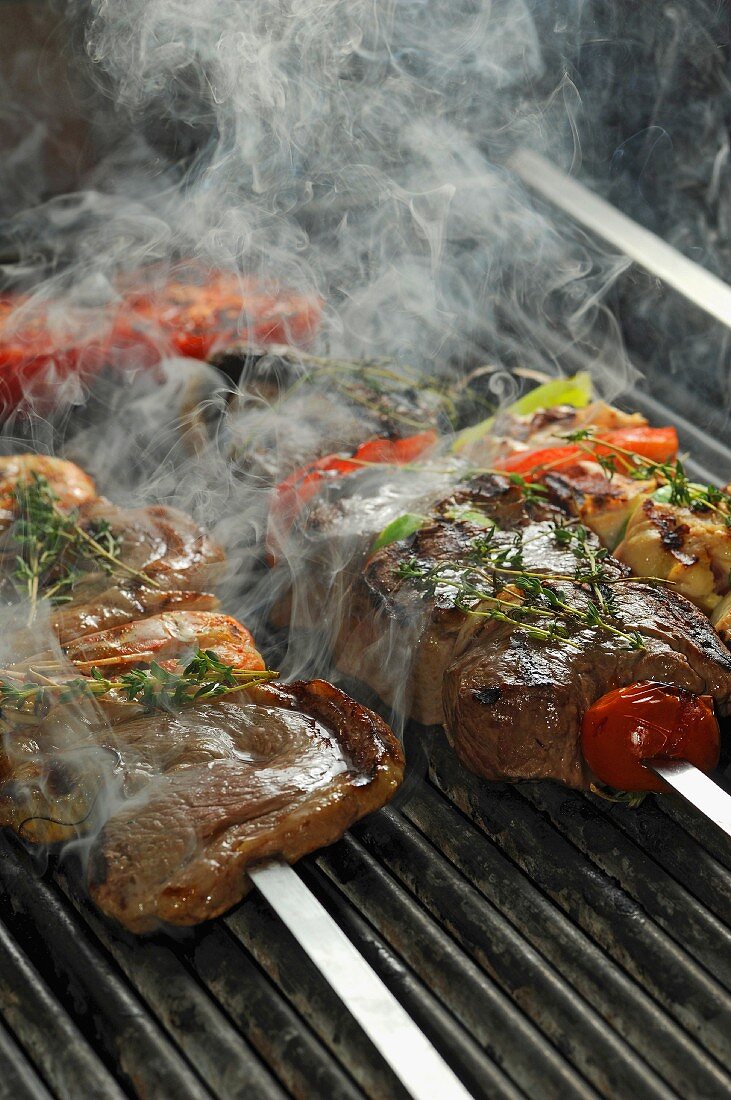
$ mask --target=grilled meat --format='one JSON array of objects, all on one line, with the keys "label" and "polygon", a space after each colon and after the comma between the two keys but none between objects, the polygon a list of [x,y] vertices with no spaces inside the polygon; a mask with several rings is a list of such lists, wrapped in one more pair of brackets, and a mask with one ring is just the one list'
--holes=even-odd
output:
[{"label": "grilled meat", "polygon": [[703,615],[687,601],[664,588],[641,583],[623,585],[615,622],[622,630],[639,630],[645,647],[636,651],[595,629],[578,631],[570,637],[575,646],[537,641],[523,632],[493,621],[469,625],[455,645],[452,663],[444,672],[443,699],[447,734],[463,764],[490,779],[553,778],[575,787],[586,787],[593,780],[580,751],[581,719],[588,708],[609,690],[638,682],[655,681],[713,697],[720,710],[727,712],[731,690],[731,659]]},{"label": "grilled meat", "polygon": [[30,454],[0,456],[0,525],[4,526],[12,520],[16,513],[15,491],[17,484],[28,484],[34,477],[43,478],[57,495],[60,508],[72,508],[94,500],[97,495],[94,482],[85,472],[72,462],[49,456]]},{"label": "grilled meat", "polygon": [[597,534],[603,544],[613,551],[624,536],[629,520],[635,511],[658,486],[655,480],[636,480],[615,471],[610,479],[599,464],[592,461],[582,461],[575,466],[555,472],[547,472],[543,479],[552,500],[579,519]]},{"label": "grilled meat", "polygon": [[661,578],[672,584],[675,591],[688,598],[707,614],[712,615],[730,589],[731,553],[731,530],[726,523],[726,509],[699,506],[693,508],[661,498],[669,495],[658,480],[636,480],[615,471],[610,479],[598,464],[587,461],[570,468],[548,473],[543,478],[551,497],[593,530],[618,559],[627,565],[635,575]]},{"label": "grilled meat", "polygon": [[240,473],[263,485],[275,484],[309,462],[329,453],[352,454],[359,445],[371,438],[398,439],[428,429],[448,430],[454,426],[454,407],[449,395],[439,389],[427,387],[417,375],[409,376],[408,368],[393,369],[381,361],[345,362],[321,359],[283,349],[264,355],[248,347],[230,347],[212,359],[217,367],[239,378],[239,392],[231,406],[228,418],[231,454]]},{"label": "grilled meat", "polygon": [[[545,640],[532,636],[529,627],[545,625],[528,617],[526,625],[493,618],[494,601],[456,596],[450,580],[473,559],[475,544],[490,528],[492,552],[509,554],[519,536],[521,572],[544,576],[556,597],[582,614],[597,599],[586,583],[575,581],[576,553],[556,538],[555,525],[566,517],[550,504],[524,502],[519,491],[502,477],[485,478],[438,506],[427,525],[409,539],[374,554],[356,591],[352,613],[339,641],[338,666],[370,684],[382,697],[394,702],[401,674],[408,678],[407,701],[409,713],[423,723],[445,722],[448,735],[462,761],[486,778],[555,778],[573,786],[585,786],[591,779],[581,756],[579,740],[581,718],[588,706],[610,689],[640,680],[656,680],[712,695],[722,711],[728,709],[731,692],[731,658],[704,617],[686,600],[663,587],[627,579],[627,568],[607,556],[601,572],[611,590],[610,630],[581,619],[563,621],[565,637]],[[524,596],[509,584],[513,576],[497,573],[497,594],[508,603],[520,610]],[[439,569],[440,583],[426,593],[414,577]],[[400,639],[401,653],[412,642],[415,650],[407,666],[396,664]],[[599,551],[599,542],[589,534],[586,544],[593,555]],[[634,631],[640,635],[641,648],[630,647]],[[495,575],[493,566],[483,566],[483,573]]]},{"label": "grilled meat", "polygon": [[[151,615],[180,609],[201,611],[214,609],[219,605],[216,597],[206,590],[221,577],[225,559],[222,549],[188,516],[172,507],[156,506],[127,510],[100,498],[83,505],[78,511],[79,525],[88,530],[104,520],[119,546],[118,557],[137,576],[118,570],[109,574],[88,561],[79,562],[79,574],[69,601],[51,609],[51,627],[62,644],[85,635],[117,626]],[[37,648],[37,638],[33,630],[19,630],[13,640],[16,659],[26,656]],[[12,544],[5,548],[4,560],[14,562]]]},{"label": "grilled meat", "polygon": [[[526,503],[518,490],[502,478],[484,477],[461,489],[432,509],[430,521],[410,539],[395,543],[373,555],[351,590],[347,615],[336,646],[337,667],[346,674],[369,684],[389,705],[401,707],[417,721],[427,726],[443,722],[442,679],[465,621],[465,613],[456,607],[452,593],[447,587],[437,591],[433,599],[426,598],[401,572],[402,566],[413,558],[423,565],[454,562],[455,567],[466,560],[473,540],[483,532],[481,524],[451,517],[484,514],[486,527],[495,522],[503,533],[497,537],[509,548],[517,531],[523,532],[527,545],[535,549],[531,562],[550,552],[552,556],[543,560],[559,567],[566,563],[562,554],[557,563],[549,539],[551,521],[565,518],[559,510],[539,502]],[[533,540],[539,533],[540,545]]]},{"label": "grilled meat", "polygon": [[388,801],[402,780],[403,758],[399,744],[382,721],[329,684],[315,681],[255,689],[249,698],[222,701],[172,715],[146,717],[117,728],[115,744],[129,778],[130,797],[113,812],[92,847],[89,868],[89,892],[101,910],[134,932],[150,931],[160,922],[188,925],[216,916],[237,902],[248,889],[247,866],[272,857],[292,862],[314,849],[333,842],[354,821]]}]

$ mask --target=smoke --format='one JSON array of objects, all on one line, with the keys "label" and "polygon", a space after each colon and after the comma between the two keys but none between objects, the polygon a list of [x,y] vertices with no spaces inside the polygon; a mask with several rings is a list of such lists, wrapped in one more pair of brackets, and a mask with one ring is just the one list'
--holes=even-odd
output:
[{"label": "smoke", "polygon": [[[510,360],[516,337],[536,346],[542,331],[564,330],[566,341],[581,340],[600,320],[602,298],[617,276],[617,262],[538,211],[503,162],[519,143],[550,151],[555,160],[575,161],[575,103],[560,68],[547,73],[535,22],[527,3],[337,2],[204,2],[194,5],[163,0],[134,0],[123,5],[97,2],[73,6],[75,33],[85,46],[78,61],[97,90],[98,116],[117,140],[88,176],[86,190],[23,214],[7,232],[23,257],[29,282],[53,264],[58,273],[35,293],[75,298],[91,286],[111,295],[115,275],[151,262],[192,256],[209,266],[238,270],[325,301],[321,346],[336,355],[393,355],[435,372],[449,362],[462,366],[481,352]],[[617,371],[624,369],[621,344],[615,341]],[[552,353],[542,352],[543,366],[552,369]]]},{"label": "smoke", "polygon": [[[264,282],[273,292],[323,302],[321,323],[310,350],[336,358],[385,357],[410,366],[409,385],[416,395],[488,362],[487,394],[498,402],[516,394],[515,366],[557,373],[570,354],[595,370],[608,393],[615,395],[632,375],[617,328],[604,302],[626,264],[535,204],[505,164],[512,149],[528,144],[568,166],[581,158],[577,121],[582,108],[573,83],[545,50],[530,4],[521,0],[369,0],[125,0],[66,5],[70,42],[90,93],[84,107],[101,152],[73,194],[54,195],[54,180],[33,181],[32,195],[53,196],[10,217],[1,228],[17,259],[1,270],[26,296],[6,325],[21,331],[38,321],[49,334],[51,377],[57,380],[50,409],[27,378],[22,408],[4,424],[2,448],[61,453],[92,473],[103,493],[122,506],[158,502],[188,511],[226,548],[230,570],[221,590],[223,606],[265,637],[273,611],[286,603],[296,626],[279,652],[285,674],[331,673],[329,645],[341,629],[349,576],[377,530],[403,511],[425,507],[452,483],[455,466],[440,455],[421,473],[367,471],[359,480],[336,543],[321,534],[294,546],[275,569],[265,569],[269,488],[286,470],[287,455],[353,448],[360,418],[323,383],[308,397],[306,358],[289,396],[236,393],[211,366],[179,357],[174,332],[146,317],[143,340],[130,347],[109,342],[129,287],[143,268],[156,287],[192,263],[205,273],[222,270]],[[104,352],[105,366],[82,378],[64,369],[59,350],[81,334]],[[394,637],[381,660],[399,686],[392,696],[396,712],[406,710],[408,646]],[[97,815],[101,822],[120,796],[114,760],[110,759]],[[244,304],[236,326],[247,333],[254,319]],[[268,476],[251,456],[257,445],[268,459]],[[20,153],[32,160],[33,133]],[[50,631],[37,650],[56,646]]]}]

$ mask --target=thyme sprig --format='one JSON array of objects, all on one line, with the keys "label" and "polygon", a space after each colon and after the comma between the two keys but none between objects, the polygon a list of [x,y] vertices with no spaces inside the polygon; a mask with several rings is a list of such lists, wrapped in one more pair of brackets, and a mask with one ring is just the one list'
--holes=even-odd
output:
[{"label": "thyme sprig", "polygon": [[115,679],[105,677],[98,667],[92,667],[88,677],[77,677],[57,682],[47,676],[47,666],[42,673],[31,668],[26,679],[16,679],[7,674],[0,677],[0,712],[10,710],[39,718],[44,717],[53,706],[104,698],[113,693],[119,694],[124,702],[141,706],[146,711],[162,710],[174,712],[192,704],[219,697],[252,685],[269,682],[279,676],[276,672],[235,668],[222,662],[213,650],[198,650],[181,671],[170,671],[154,661],[124,673]]},{"label": "thyme sprig", "polygon": [[[678,458],[673,461],[659,462],[648,459],[631,450],[607,441],[596,439],[596,428],[588,427],[558,437],[568,441],[583,444],[581,449],[601,466],[610,479],[617,472],[618,458],[628,467],[625,474],[634,480],[655,480],[668,488],[668,503],[687,508],[694,512],[712,511],[718,515],[727,527],[731,527],[731,494],[715,486],[695,482],[688,477],[682,459]],[[613,452],[609,454],[598,454],[592,447],[593,442],[601,443],[602,447]]]},{"label": "thyme sprig", "polygon": [[[556,546],[570,551],[577,562],[572,572],[537,571],[526,568],[524,534],[517,530],[509,542],[497,541],[498,528],[494,524],[470,542],[465,562],[459,566],[447,561],[425,567],[415,555],[400,564],[399,576],[410,581],[417,590],[434,597],[443,589],[450,593],[456,608],[468,614],[477,615],[514,625],[535,639],[543,641],[559,640],[575,648],[581,648],[571,636],[571,629],[597,628],[621,640],[631,650],[645,649],[645,642],[639,631],[622,629],[617,623],[619,609],[612,586],[634,580],[612,569],[608,552],[593,545],[589,531],[581,525],[554,524],[550,530]],[[567,585],[580,589],[584,597],[579,603],[572,603],[563,588]]]},{"label": "thyme sprig", "polygon": [[91,561],[109,575],[119,572],[143,581],[147,586],[157,587],[157,581],[125,563],[120,557],[121,543],[106,519],[98,519],[85,528],[80,525],[77,513],[61,511],[57,495],[44,477],[34,472],[30,480],[16,485],[13,495],[18,518],[13,526],[13,535],[20,551],[15,560],[14,576],[24,588],[30,604],[29,623],[35,618],[39,597],[44,596],[55,606],[69,601],[74,585],[82,575],[81,564]]}]

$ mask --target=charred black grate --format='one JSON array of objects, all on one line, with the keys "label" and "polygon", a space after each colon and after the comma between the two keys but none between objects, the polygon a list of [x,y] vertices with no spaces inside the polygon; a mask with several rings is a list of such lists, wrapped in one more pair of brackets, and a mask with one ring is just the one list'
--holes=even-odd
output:
[{"label": "charred black grate", "polygon": [[[512,1099],[726,1097],[731,1093],[731,853],[719,833],[674,801],[649,799],[637,812],[548,784],[489,785],[465,773],[439,738],[428,778],[412,783],[407,801],[358,825],[340,843],[299,865],[300,873],[477,1097]],[[267,905],[254,894],[226,918],[192,932],[140,941],[108,928],[53,867],[41,876],[13,839],[0,845],[0,1097],[17,1098],[141,1097],[148,1098],[272,1097],[403,1098],[403,1091]],[[681,433],[701,469],[721,480],[731,474],[731,455],[688,423]],[[653,405],[645,410],[656,421],[669,414]]]}]

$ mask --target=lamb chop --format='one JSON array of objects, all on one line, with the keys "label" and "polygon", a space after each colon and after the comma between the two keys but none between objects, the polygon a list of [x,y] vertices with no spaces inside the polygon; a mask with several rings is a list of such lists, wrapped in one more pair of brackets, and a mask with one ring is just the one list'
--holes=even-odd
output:
[{"label": "lamb chop", "polygon": [[60,707],[44,723],[17,732],[14,763],[0,795],[0,820],[35,843],[56,843],[90,834],[89,890],[101,910],[135,933],[149,931],[161,922],[190,925],[217,915],[236,903],[248,889],[246,866],[275,856],[290,862],[338,838],[352,822],[388,802],[402,780],[404,762],[401,746],[381,719],[326,682],[317,681],[255,686],[179,710],[146,714],[114,726],[84,725],[79,713]]},{"label": "lamb chop", "polygon": [[[554,778],[576,787],[587,787],[593,779],[580,750],[581,722],[588,708],[611,689],[642,681],[656,681],[712,697],[721,713],[728,712],[731,696],[731,657],[703,615],[686,600],[663,586],[632,578],[585,527],[567,525],[565,514],[500,477],[487,476],[441,503],[418,532],[375,553],[366,567],[338,646],[338,666],[392,702],[398,689],[399,669],[408,676],[407,700],[410,714],[423,723],[441,722],[464,764],[491,779]],[[395,663],[399,652],[415,645],[409,669]]]}]

